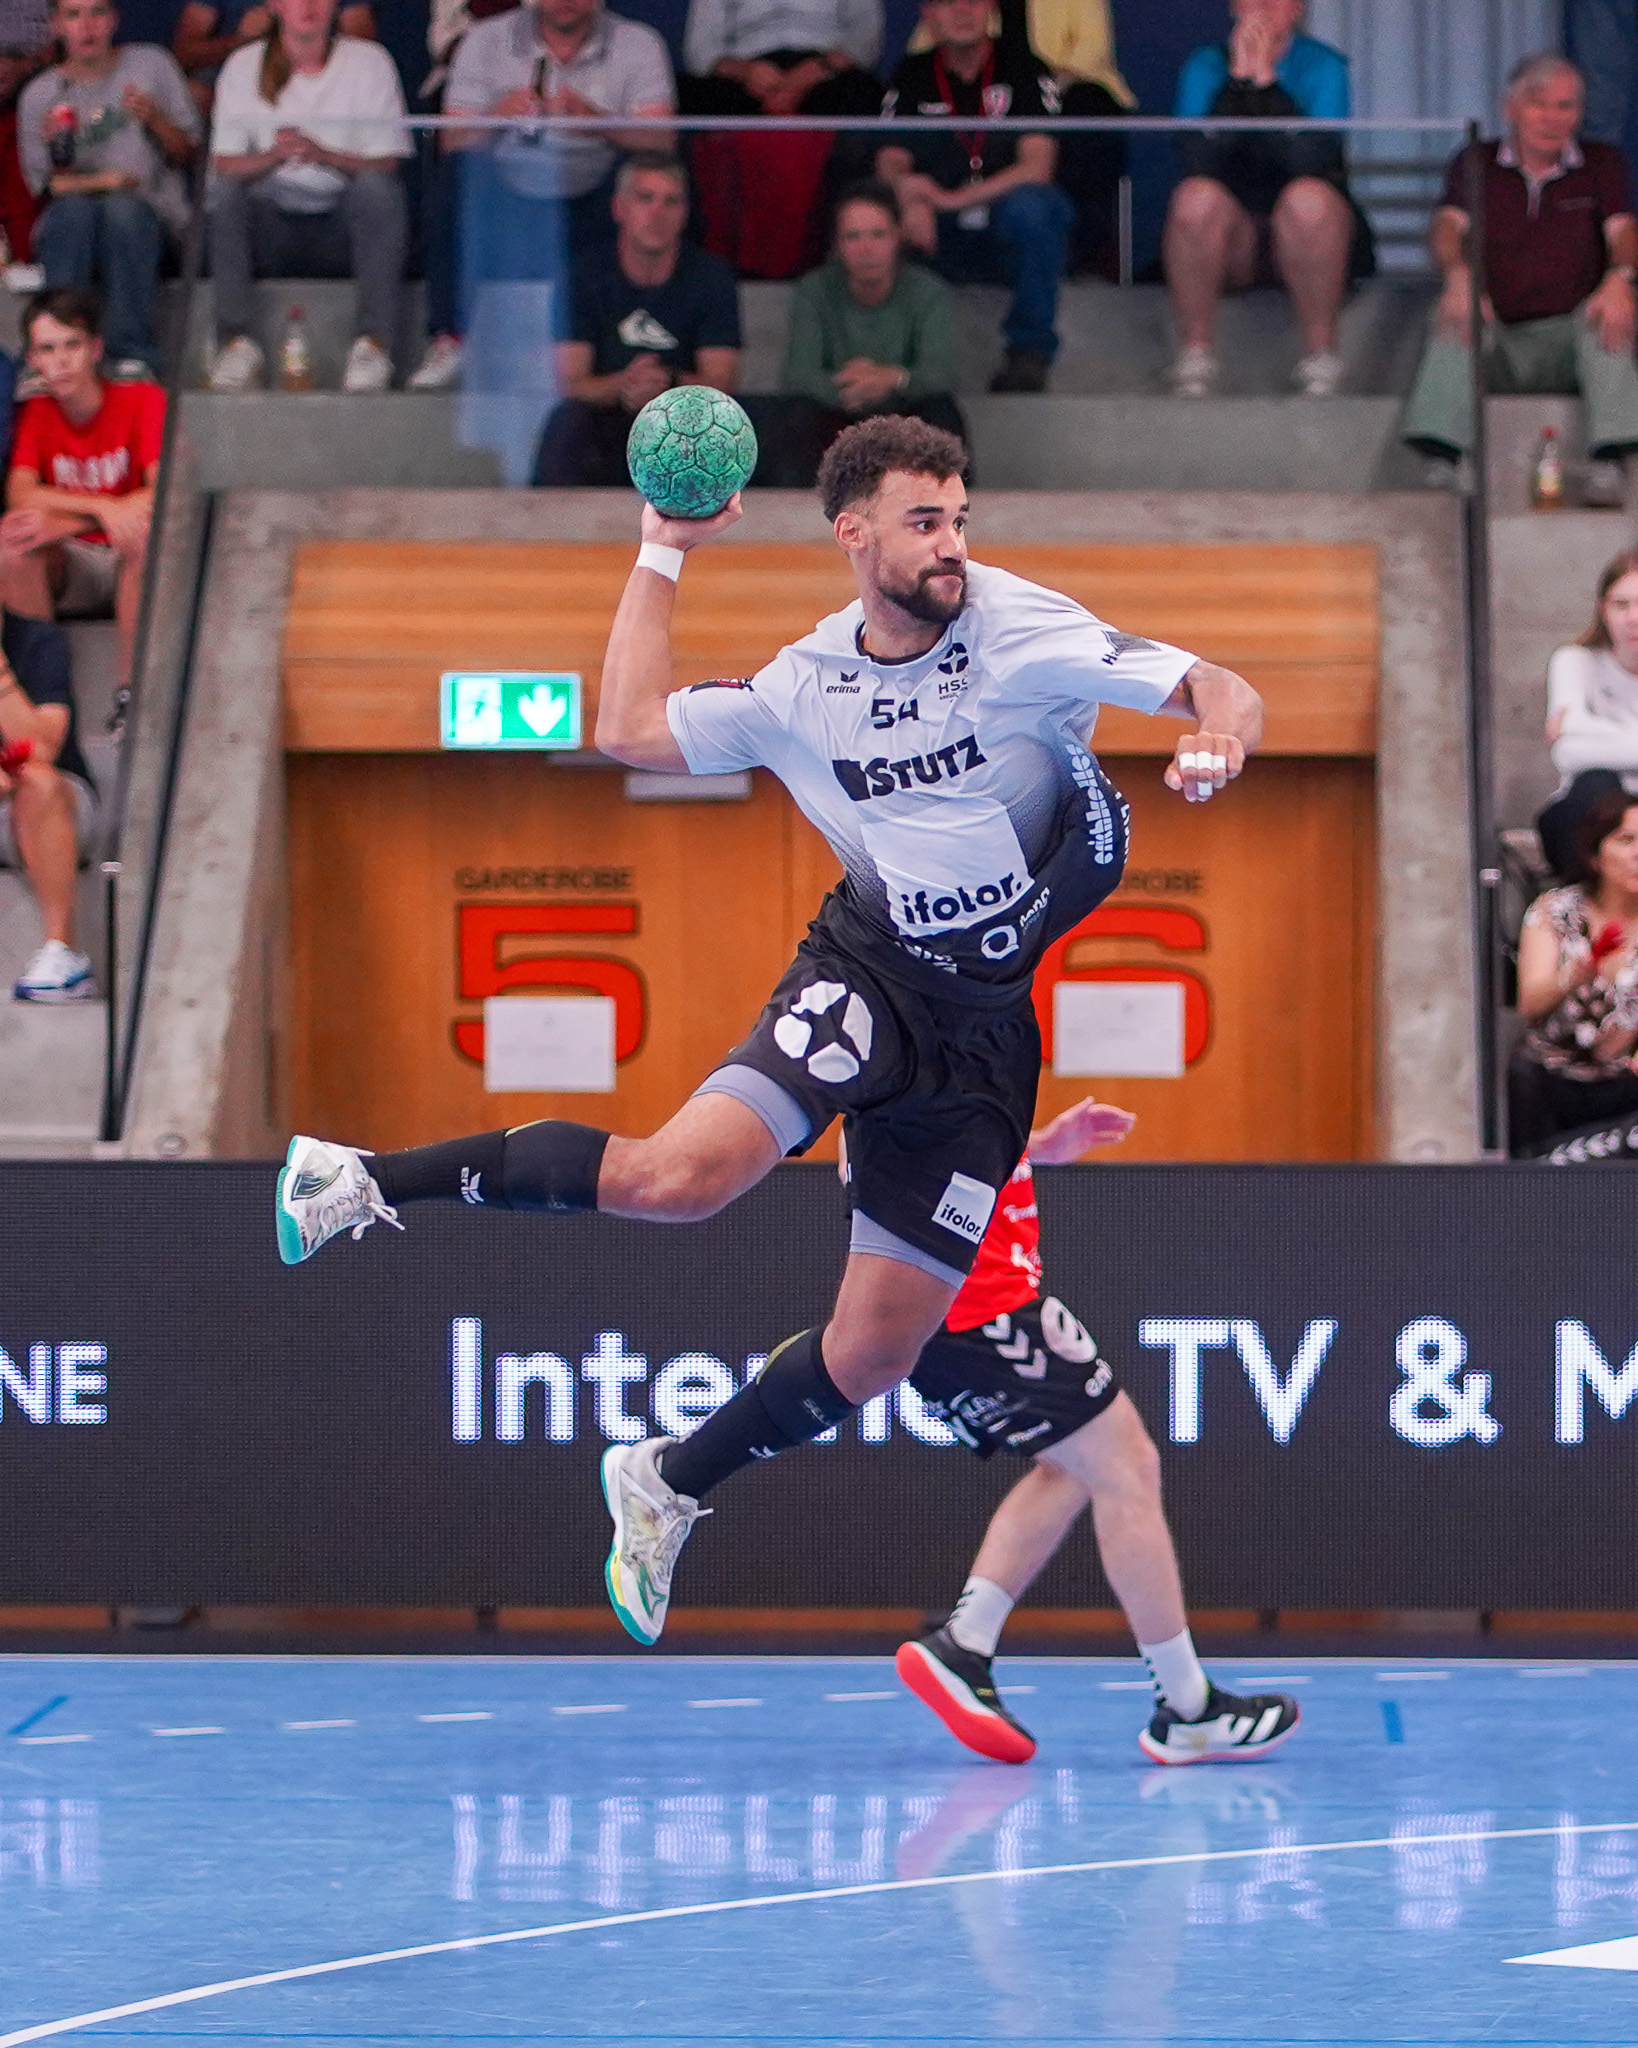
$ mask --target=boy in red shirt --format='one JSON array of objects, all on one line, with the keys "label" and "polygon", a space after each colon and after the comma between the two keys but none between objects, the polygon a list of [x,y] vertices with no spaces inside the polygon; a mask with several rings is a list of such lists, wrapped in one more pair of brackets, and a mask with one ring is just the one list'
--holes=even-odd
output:
[{"label": "boy in red shirt", "polygon": [[996,1508],[959,1601],[947,1622],[897,1652],[899,1676],[967,1747],[996,1760],[1021,1763],[1035,1754],[1035,1740],[1005,1708],[992,1681],[992,1660],[1006,1617],[1090,1503],[1101,1561],[1156,1683],[1158,1709],[1137,1740],[1155,1762],[1245,1761],[1266,1754],[1294,1730],[1300,1717],[1295,1700],[1277,1694],[1237,1698],[1213,1685],[1199,1664],[1188,1628],[1176,1558],[1162,1506],[1158,1455],[1141,1419],[1083,1325],[1055,1297],[1041,1295],[1042,1270],[1031,1162],[1061,1164],[1125,1137],[1135,1120],[1130,1113],[1088,1098],[1030,1135],[1024,1158],[1003,1190],[970,1275],[910,1377],[910,1385],[981,1459],[1004,1447],[1035,1462]]},{"label": "boy in red shirt", "polygon": [[119,627],[123,685],[128,682],[165,415],[164,393],[151,382],[105,384],[98,373],[103,350],[98,304],[91,295],[75,287],[54,287],[35,295],[22,318],[26,357],[47,391],[21,406],[6,489],[7,512],[0,519],[0,601],[10,611],[33,618],[104,613],[111,607]]}]

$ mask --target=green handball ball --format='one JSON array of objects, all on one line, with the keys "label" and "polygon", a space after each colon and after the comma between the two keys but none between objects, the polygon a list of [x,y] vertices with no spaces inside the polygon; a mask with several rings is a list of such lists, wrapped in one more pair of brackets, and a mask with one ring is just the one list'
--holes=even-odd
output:
[{"label": "green handball ball", "polygon": [[678,386],[660,394],[643,407],[634,420],[627,442],[627,464],[633,483],[648,503],[664,516],[692,519],[711,518],[749,481],[758,458],[755,432],[744,410],[731,396],[707,386]]}]

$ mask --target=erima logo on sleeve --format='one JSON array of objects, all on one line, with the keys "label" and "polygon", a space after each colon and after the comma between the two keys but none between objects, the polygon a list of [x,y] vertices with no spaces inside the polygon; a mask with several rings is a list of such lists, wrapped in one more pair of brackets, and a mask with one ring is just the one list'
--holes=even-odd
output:
[{"label": "erima logo on sleeve", "polygon": [[974,1244],[980,1243],[990,1219],[996,1199],[996,1191],[985,1183],[955,1171],[935,1208],[933,1221]]}]

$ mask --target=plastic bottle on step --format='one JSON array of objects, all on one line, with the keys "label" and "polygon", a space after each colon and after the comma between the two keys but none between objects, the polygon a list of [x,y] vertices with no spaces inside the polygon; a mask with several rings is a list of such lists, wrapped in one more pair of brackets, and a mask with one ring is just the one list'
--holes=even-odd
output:
[{"label": "plastic bottle on step", "polygon": [[1531,485],[1531,504],[1536,511],[1562,509],[1566,503],[1564,466],[1556,429],[1548,427],[1542,431],[1533,463]]},{"label": "plastic bottle on step", "polygon": [[314,388],[313,356],[310,337],[303,308],[298,305],[290,309],[281,346],[279,380],[281,389],[287,392],[307,392]]}]

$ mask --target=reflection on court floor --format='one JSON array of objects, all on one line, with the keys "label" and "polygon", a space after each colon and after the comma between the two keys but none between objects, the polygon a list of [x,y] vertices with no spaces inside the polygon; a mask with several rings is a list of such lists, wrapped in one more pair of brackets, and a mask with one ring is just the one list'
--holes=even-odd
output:
[{"label": "reflection on court floor", "polygon": [[1638,1664],[1219,1663],[1235,1690],[1297,1689],[1305,1727],[1277,1757],[1257,1766],[1166,1770],[1146,1764],[1133,1741],[1148,1700],[1136,1665],[1115,1660],[1010,1660],[1002,1670],[1041,1753],[1022,1770],[967,1759],[878,1659],[402,1659],[0,1658],[0,2047],[78,2034],[89,2041],[726,2043],[1627,2042],[1638,2040],[1638,1797],[1626,1736],[1638,1704]]}]

